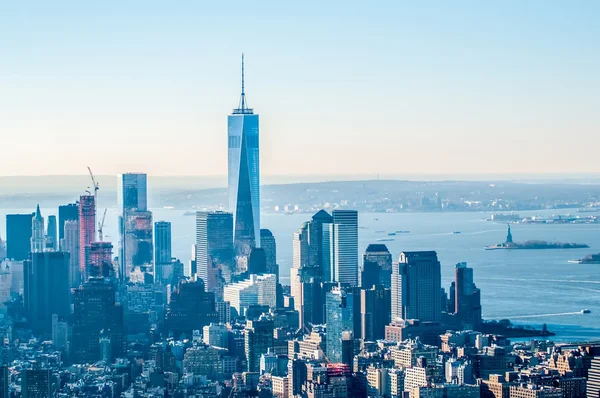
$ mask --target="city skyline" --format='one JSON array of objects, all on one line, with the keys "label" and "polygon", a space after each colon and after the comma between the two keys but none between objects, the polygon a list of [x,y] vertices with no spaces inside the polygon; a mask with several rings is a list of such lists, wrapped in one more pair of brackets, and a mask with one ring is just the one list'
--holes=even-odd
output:
[{"label": "city skyline", "polygon": [[[115,174],[127,170],[143,170],[152,175],[225,175],[227,166],[222,115],[230,109],[238,86],[237,60],[242,50],[247,54],[253,104],[263,112],[262,163],[264,175],[328,174],[470,173],[475,167],[479,173],[599,172],[593,158],[597,100],[592,96],[599,84],[596,74],[599,62],[593,39],[598,31],[592,16],[597,14],[597,4],[576,7],[534,1],[477,4],[461,7],[440,3],[435,6],[387,3],[378,8],[349,4],[339,8],[333,3],[320,6],[320,16],[311,15],[303,6],[279,5],[268,2],[226,13],[220,4],[202,8],[189,2],[166,14],[158,4],[112,10],[117,4],[56,7],[2,4],[0,36],[6,38],[6,61],[0,70],[7,77],[0,106],[0,130],[9,132],[6,143],[13,148],[4,160],[13,166],[2,173],[13,175],[65,174],[89,165],[99,174]],[[565,139],[588,144],[571,152],[562,150]],[[124,139],[140,143],[134,154],[118,142]],[[191,168],[188,160],[197,154],[197,148],[216,148],[199,156]],[[166,149],[175,154],[168,162],[154,162]],[[399,147],[422,148],[403,152],[403,163],[396,160]],[[25,161],[24,153],[44,159],[44,163]],[[304,162],[304,152],[313,154],[311,162]],[[93,151],[82,150],[91,139]],[[104,34],[106,25],[111,26],[111,35]],[[107,152],[115,161],[105,162]],[[241,49],[240,28],[245,36]],[[260,20],[245,17],[250,12]],[[315,27],[306,35],[305,26]]]}]

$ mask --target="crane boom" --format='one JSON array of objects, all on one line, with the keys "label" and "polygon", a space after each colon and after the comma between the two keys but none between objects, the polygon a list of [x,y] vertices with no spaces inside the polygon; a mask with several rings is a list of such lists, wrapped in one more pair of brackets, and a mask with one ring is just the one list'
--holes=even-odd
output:
[{"label": "crane boom", "polygon": [[98,227],[99,241],[102,242],[103,240],[103,231],[107,209],[105,208],[101,222],[98,223]]},{"label": "crane boom", "polygon": [[[90,167],[88,166],[87,168],[93,184],[94,202],[94,220],[96,220],[97,212],[97,193],[99,189],[99,184],[97,183],[95,178]],[[99,240],[102,241],[102,239]]]}]

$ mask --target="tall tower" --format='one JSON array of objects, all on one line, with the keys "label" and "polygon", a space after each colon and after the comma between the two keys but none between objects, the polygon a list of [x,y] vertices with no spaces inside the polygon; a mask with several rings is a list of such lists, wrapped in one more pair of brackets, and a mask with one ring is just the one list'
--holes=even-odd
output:
[{"label": "tall tower", "polygon": [[347,284],[351,286],[358,286],[358,212],[354,210],[334,210],[332,214],[333,219],[331,224],[323,224],[323,249],[324,267],[329,269],[329,273],[325,270],[325,277],[331,281]]},{"label": "tall tower", "polygon": [[244,59],[242,53],[242,87],[239,107],[233,110],[232,114],[228,116],[228,182],[229,210],[233,213],[234,221],[234,244],[237,256],[248,256],[250,251],[254,247],[260,247],[260,175],[259,152],[259,116],[253,113],[253,109],[247,107],[245,95],[244,78]]},{"label": "tall tower", "polygon": [[44,235],[44,219],[41,214],[40,209],[38,203],[35,214],[32,220],[32,227],[31,250],[32,253],[38,253],[44,251],[45,242]]},{"label": "tall tower", "polygon": [[207,292],[214,292],[218,298],[222,298],[224,285],[230,282],[233,269],[234,258],[233,239],[233,217],[231,213],[223,212],[197,212],[196,219],[196,260],[197,274],[203,281]]},{"label": "tall tower", "polygon": [[82,282],[86,281],[89,275],[87,273],[88,268],[91,243],[95,241],[95,199],[93,195],[85,195],[80,196],[79,207],[79,267],[82,278]]}]

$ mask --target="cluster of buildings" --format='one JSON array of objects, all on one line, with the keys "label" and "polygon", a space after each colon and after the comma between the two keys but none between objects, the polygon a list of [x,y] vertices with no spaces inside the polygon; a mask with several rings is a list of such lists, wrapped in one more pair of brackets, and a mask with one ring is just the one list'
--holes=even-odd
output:
[{"label": "cluster of buildings", "polygon": [[435,251],[403,252],[396,259],[383,243],[369,245],[360,259],[358,243],[359,215],[354,209],[319,210],[292,235],[293,259],[289,286],[281,285],[275,239],[271,231],[260,227],[259,117],[247,106],[243,84],[240,104],[228,118],[229,211],[197,211],[193,258],[186,265],[171,256],[171,223],[163,221],[154,222],[148,207],[146,174],[134,173],[119,175],[119,242],[115,256],[112,243],[103,239],[104,214],[100,219],[96,207],[98,186],[94,183],[94,192],[81,196],[77,202],[62,206],[46,222],[39,208],[31,214],[8,214],[6,242],[0,240],[0,398],[7,397],[304,397],[309,398],[382,397],[393,398],[448,397],[541,398],[600,397],[600,347],[592,345],[560,346],[544,340],[515,345],[502,335],[486,333],[481,317],[480,290],[475,286],[473,270],[464,263],[456,264],[454,281],[447,291],[441,287],[441,265]]}]

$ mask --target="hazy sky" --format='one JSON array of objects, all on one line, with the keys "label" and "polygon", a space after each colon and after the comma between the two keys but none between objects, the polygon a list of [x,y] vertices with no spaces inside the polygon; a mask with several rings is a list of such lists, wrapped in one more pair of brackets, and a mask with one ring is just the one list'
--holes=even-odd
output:
[{"label": "hazy sky", "polygon": [[597,152],[600,144],[600,2],[594,1],[358,1],[74,1],[1,1],[0,5],[0,175],[81,174],[89,164],[98,175],[137,170],[160,175],[222,175],[227,173],[226,116],[239,103],[239,60],[242,50],[246,55],[247,99],[261,118],[261,165],[263,174],[330,174],[600,172]]}]

